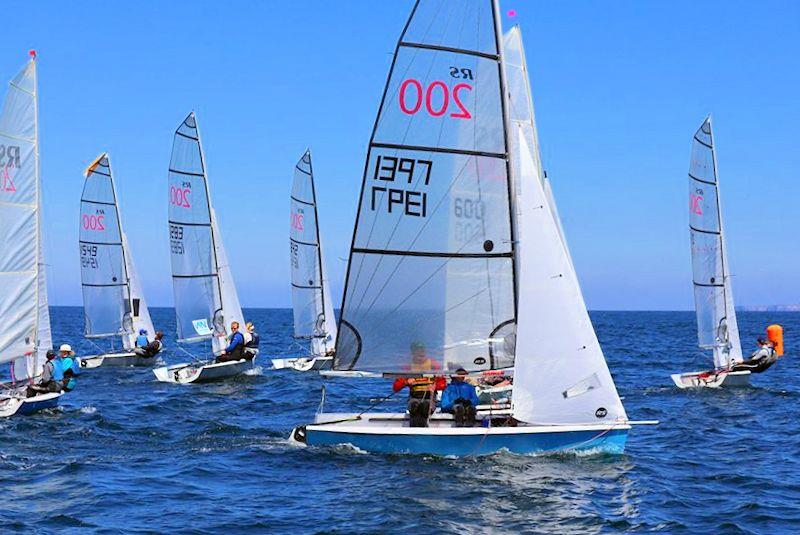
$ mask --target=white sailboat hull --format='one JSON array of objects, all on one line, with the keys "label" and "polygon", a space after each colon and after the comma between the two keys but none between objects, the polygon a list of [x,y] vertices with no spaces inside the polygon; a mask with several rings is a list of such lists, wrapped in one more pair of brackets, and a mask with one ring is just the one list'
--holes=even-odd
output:
[{"label": "white sailboat hull", "polygon": [[455,427],[450,414],[434,414],[431,418],[429,427],[409,427],[406,415],[401,413],[368,413],[363,415],[351,414],[326,414],[318,416],[316,423],[296,428],[292,433],[291,439],[298,443],[311,446],[330,446],[347,444],[364,451],[373,453],[450,455],[461,456],[484,455],[496,453],[502,450],[520,454],[537,454],[557,452],[582,451],[619,454],[623,453],[630,425],[626,422],[570,425],[519,425],[515,427]]},{"label": "white sailboat hull", "polygon": [[679,374],[672,374],[671,378],[679,389],[693,388],[704,388],[739,387],[748,385],[751,373],[750,371],[720,371],[711,370],[702,372],[694,372]]},{"label": "white sailboat hull", "polygon": [[254,368],[256,358],[244,359],[236,361],[203,364],[197,363],[184,363],[156,368],[153,371],[157,379],[162,382],[185,384],[207,382],[225,379],[239,375]]},{"label": "white sailboat hull", "polygon": [[331,370],[333,362],[333,357],[316,357],[308,356],[306,357],[301,357],[277,359],[271,359],[273,369],[279,370],[282,369],[290,369],[296,371],[303,372],[319,370]]},{"label": "white sailboat hull", "polygon": [[88,369],[98,368],[102,366],[141,367],[152,367],[157,361],[156,356],[152,357],[145,357],[139,356],[132,352],[122,352],[118,353],[112,353],[88,356],[80,358],[81,368]]},{"label": "white sailboat hull", "polygon": [[65,392],[46,393],[28,398],[24,397],[25,388],[23,387],[10,396],[4,398],[0,396],[0,418],[10,417],[16,415],[28,415],[46,409],[57,407],[60,398]]}]

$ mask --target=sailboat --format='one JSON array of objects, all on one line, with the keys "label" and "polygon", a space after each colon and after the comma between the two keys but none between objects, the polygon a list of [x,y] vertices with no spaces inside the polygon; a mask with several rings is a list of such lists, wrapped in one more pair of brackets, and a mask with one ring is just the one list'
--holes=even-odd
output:
[{"label": "sailboat", "polygon": [[[295,428],[291,439],[308,445],[321,446],[347,443],[369,452],[451,455],[482,455],[505,449],[517,453],[582,450],[622,453],[632,425],[621,402],[588,315],[571,263],[538,173],[536,159],[523,131],[511,127],[498,1],[417,1],[400,37],[370,141],[350,253],[333,369],[404,377],[444,375],[462,368],[474,374],[513,366],[514,380],[511,414],[485,414],[480,426],[456,427],[452,415],[434,412],[425,427],[410,427],[408,414],[367,412],[348,414],[318,413],[314,423]],[[513,151],[519,152],[519,170],[515,169]]]},{"label": "sailboat", "polygon": [[[212,204],[200,134],[195,114],[191,112],[175,132],[169,171],[169,226],[172,272],[178,343],[197,343],[211,340],[213,356],[219,356],[226,346],[227,330],[233,322],[238,322],[246,339],[245,323],[232,275]],[[184,363],[153,369],[157,379],[164,382],[191,383],[216,380],[238,375],[254,367],[255,356],[232,361],[217,362],[213,360]]]},{"label": "sailboat", "polygon": [[154,339],[155,332],[123,228],[109,155],[102,152],[84,172],[85,181],[81,199],[81,209],[79,225],[79,244],[81,256],[81,273],[85,323],[85,336],[90,339],[99,338],[121,338],[122,351],[110,352],[81,358],[81,367],[94,368],[103,365],[128,366],[152,366],[156,359],[135,355],[133,351],[137,335],[142,330],[146,330],[149,342]]},{"label": "sailboat", "polygon": [[27,386],[41,376],[47,351],[52,349],[52,343],[46,281],[46,270],[43,253],[38,128],[37,68],[35,51],[31,51],[29,63],[9,82],[9,88],[0,116],[0,245],[0,334],[0,364],[9,363],[9,382],[0,386],[0,417],[31,413],[56,406],[64,392],[50,392],[26,398]]},{"label": "sailboat", "polygon": [[288,368],[301,371],[330,369],[332,363],[337,331],[331,296],[323,261],[311,152],[307,150],[295,166],[290,205],[290,261],[292,277],[292,293],[294,324],[294,335],[296,339],[306,339],[310,341],[308,355],[294,358],[272,359],[273,368],[278,369]]},{"label": "sailboat", "polygon": [[693,138],[689,174],[689,226],[690,230],[694,293],[699,348],[713,351],[713,370],[670,375],[678,388],[703,387],[713,388],[748,385],[751,371],[735,371],[731,369],[743,359],[732,292],[730,271],[725,240],[711,116],[703,121]]}]

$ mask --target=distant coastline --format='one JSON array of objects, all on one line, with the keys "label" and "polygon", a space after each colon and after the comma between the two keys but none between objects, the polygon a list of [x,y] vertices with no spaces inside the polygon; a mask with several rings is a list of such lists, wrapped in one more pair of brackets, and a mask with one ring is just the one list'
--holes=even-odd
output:
[{"label": "distant coastline", "polygon": [[750,312],[800,312],[800,304],[789,304],[785,305],[763,305],[741,306],[735,307],[737,311]]}]

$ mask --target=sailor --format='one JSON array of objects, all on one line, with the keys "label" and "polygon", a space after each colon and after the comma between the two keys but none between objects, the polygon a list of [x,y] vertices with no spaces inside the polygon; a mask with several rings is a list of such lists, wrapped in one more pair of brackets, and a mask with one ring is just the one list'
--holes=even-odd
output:
[{"label": "sailor", "polygon": [[249,335],[250,340],[245,343],[245,358],[251,358],[258,354],[259,349],[260,338],[259,334],[255,330],[255,325],[251,322],[246,322],[246,330]]},{"label": "sailor", "polygon": [[759,347],[751,356],[751,358],[739,363],[735,364],[732,369],[734,371],[750,371],[753,373],[760,373],[765,371],[775,363],[779,358],[772,342],[759,337],[757,341]]},{"label": "sailor", "polygon": [[135,341],[135,348],[143,348],[149,344],[148,333],[146,329],[140,329],[137,337]]},{"label": "sailor", "polygon": [[[444,377],[421,376],[409,378],[402,377],[395,380],[392,391],[397,392],[408,386],[409,390],[408,409],[411,427],[427,427],[429,418],[435,409],[436,404],[435,393],[445,389],[446,381]],[[441,365],[436,361],[428,357],[425,346],[422,342],[415,341],[411,345],[411,352],[412,356],[411,363],[407,368],[410,372],[424,373],[441,370]]]},{"label": "sailor", "polygon": [[74,389],[76,385],[76,377],[80,371],[80,364],[74,352],[69,344],[62,344],[59,349],[60,358],[63,372],[63,382],[64,390],[68,392]]},{"label": "sailor", "polygon": [[43,367],[43,371],[40,380],[37,384],[29,386],[27,390],[27,397],[32,397],[42,393],[53,392],[60,392],[63,387],[63,369],[60,357],[52,349],[47,351],[46,356],[46,361]]},{"label": "sailor", "polygon": [[240,324],[235,321],[231,323],[231,333],[228,339],[230,344],[219,355],[215,361],[219,362],[236,361],[244,358],[245,337],[239,330]]},{"label": "sailor", "polygon": [[452,413],[454,416],[456,427],[470,426],[474,425],[476,416],[476,408],[479,403],[478,395],[474,386],[465,380],[468,374],[463,368],[459,368],[451,377],[451,381],[442,394],[441,405],[442,412]]},{"label": "sailor", "polygon": [[148,342],[142,346],[138,346],[138,338],[137,341],[137,346],[134,350],[134,354],[141,357],[149,358],[154,357],[162,350],[163,346],[162,337],[163,339],[163,332],[157,331],[154,339],[152,342]]}]

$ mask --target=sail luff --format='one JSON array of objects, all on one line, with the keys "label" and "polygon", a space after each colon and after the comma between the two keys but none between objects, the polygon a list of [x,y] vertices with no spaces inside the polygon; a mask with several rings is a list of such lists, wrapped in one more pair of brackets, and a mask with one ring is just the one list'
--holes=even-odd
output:
[{"label": "sail luff", "polygon": [[[109,154],[105,152],[105,156],[108,162],[109,178],[116,216],[118,231],[120,236],[121,246],[123,277],[125,284],[125,306],[123,307],[124,313],[121,324],[122,328],[120,335],[123,346],[126,350],[132,348],[133,328],[132,321],[133,307],[131,289],[130,273],[128,269],[129,255],[123,229],[121,216],[114,177],[113,168]],[[127,328],[126,321],[126,317],[129,313],[131,317],[130,329]]]}]

